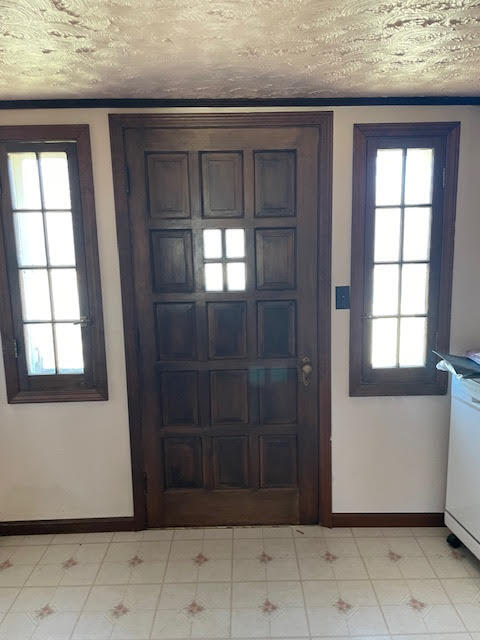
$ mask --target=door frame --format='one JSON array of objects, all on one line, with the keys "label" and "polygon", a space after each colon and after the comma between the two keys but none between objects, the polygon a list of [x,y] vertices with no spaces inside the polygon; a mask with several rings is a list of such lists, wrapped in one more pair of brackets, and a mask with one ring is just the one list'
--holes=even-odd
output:
[{"label": "door frame", "polygon": [[318,193],[317,210],[318,232],[317,266],[318,282],[317,325],[318,332],[317,355],[319,382],[318,391],[319,493],[319,524],[332,527],[331,405],[331,285],[332,195],[333,111],[261,112],[239,112],[159,114],[146,113],[132,114],[109,114],[109,120],[117,235],[120,269],[125,350],[133,491],[134,525],[137,530],[147,527],[146,494],[146,481],[142,435],[140,360],[138,345],[138,329],[136,305],[131,304],[135,297],[135,289],[128,200],[129,182],[124,133],[127,128],[194,128],[317,127],[319,132],[318,167]]}]

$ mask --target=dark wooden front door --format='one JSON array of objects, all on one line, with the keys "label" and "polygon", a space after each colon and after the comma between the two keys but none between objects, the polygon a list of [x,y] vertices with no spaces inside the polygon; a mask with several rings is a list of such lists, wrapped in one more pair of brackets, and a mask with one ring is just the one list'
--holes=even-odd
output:
[{"label": "dark wooden front door", "polygon": [[124,127],[124,157],[128,174],[128,207],[135,297],[127,303],[135,307],[139,369],[139,409],[145,463],[147,521],[149,526],[319,522],[318,347],[318,274],[325,266],[318,251],[319,148],[323,141],[321,126],[230,126],[209,121],[204,127],[179,122],[174,128],[138,119],[138,126]]}]

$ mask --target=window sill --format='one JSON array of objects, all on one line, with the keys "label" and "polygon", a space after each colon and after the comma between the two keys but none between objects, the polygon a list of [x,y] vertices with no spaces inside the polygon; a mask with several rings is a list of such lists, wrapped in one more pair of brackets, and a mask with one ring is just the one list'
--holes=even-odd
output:
[{"label": "window sill", "polygon": [[350,380],[350,384],[349,397],[355,397],[397,396],[421,396],[446,395],[448,388],[448,380],[447,376],[442,376],[442,378],[431,382],[405,383],[406,382],[368,383],[361,381]]},{"label": "window sill", "polygon": [[103,389],[66,390],[65,391],[59,390],[42,391],[38,390],[32,391],[21,391],[8,395],[8,404],[46,403],[67,402],[80,402],[103,401],[108,400],[108,389]]}]

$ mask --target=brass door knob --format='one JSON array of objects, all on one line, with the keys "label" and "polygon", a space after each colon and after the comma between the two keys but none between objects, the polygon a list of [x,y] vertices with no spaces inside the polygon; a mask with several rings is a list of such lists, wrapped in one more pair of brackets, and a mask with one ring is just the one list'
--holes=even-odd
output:
[{"label": "brass door knob", "polygon": [[312,367],[310,358],[306,356],[301,359],[301,366],[302,382],[304,386],[309,386],[310,382],[310,378],[313,371],[313,367]]}]

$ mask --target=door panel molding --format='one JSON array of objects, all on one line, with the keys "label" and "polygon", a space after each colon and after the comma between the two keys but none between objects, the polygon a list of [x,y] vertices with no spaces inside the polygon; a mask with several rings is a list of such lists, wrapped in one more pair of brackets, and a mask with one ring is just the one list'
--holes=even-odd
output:
[{"label": "door panel molding", "polygon": [[[318,348],[316,354],[309,354],[318,362],[318,384],[319,500],[319,522],[327,527],[332,524],[331,479],[331,424],[330,335],[331,331],[330,304],[331,276],[331,198],[333,113],[323,111],[317,112],[170,114],[117,114],[109,115],[117,229],[121,278],[129,412],[135,526],[139,528],[147,525],[146,515],[148,495],[144,477],[144,451],[156,443],[142,441],[142,400],[140,392],[142,385],[139,340],[139,326],[135,303],[134,258],[131,243],[131,230],[128,197],[130,178],[126,170],[126,133],[129,129],[140,140],[145,129],[180,129],[263,128],[316,127],[318,131],[318,192],[317,211],[318,245],[317,257],[318,291]],[[273,525],[277,516],[274,506],[269,506],[260,489],[258,494],[258,508],[268,515],[268,519]],[[167,493],[166,502],[179,511],[177,521],[195,525],[195,514],[182,514],[180,506],[174,504],[174,495]],[[216,493],[219,510],[228,513],[227,503],[229,491]],[[288,219],[278,217],[279,228],[288,228]],[[314,487],[302,487],[306,501]],[[296,495],[292,492],[291,514],[295,512]],[[175,200],[171,208],[176,212],[182,209]],[[278,480],[274,477],[267,477],[267,484],[272,485]],[[149,512],[155,514],[155,504],[149,504]],[[245,449],[246,458],[257,453]],[[238,478],[230,482],[240,482],[241,474],[238,470]],[[199,510],[203,501],[199,493]],[[277,489],[288,494],[290,489]],[[197,479],[195,473],[192,477],[193,484]],[[289,299],[283,294],[277,298]],[[162,303],[169,298],[162,297]],[[245,131],[246,137],[252,133]],[[161,229],[161,219],[157,220]],[[288,205],[288,192],[285,197]]]}]

